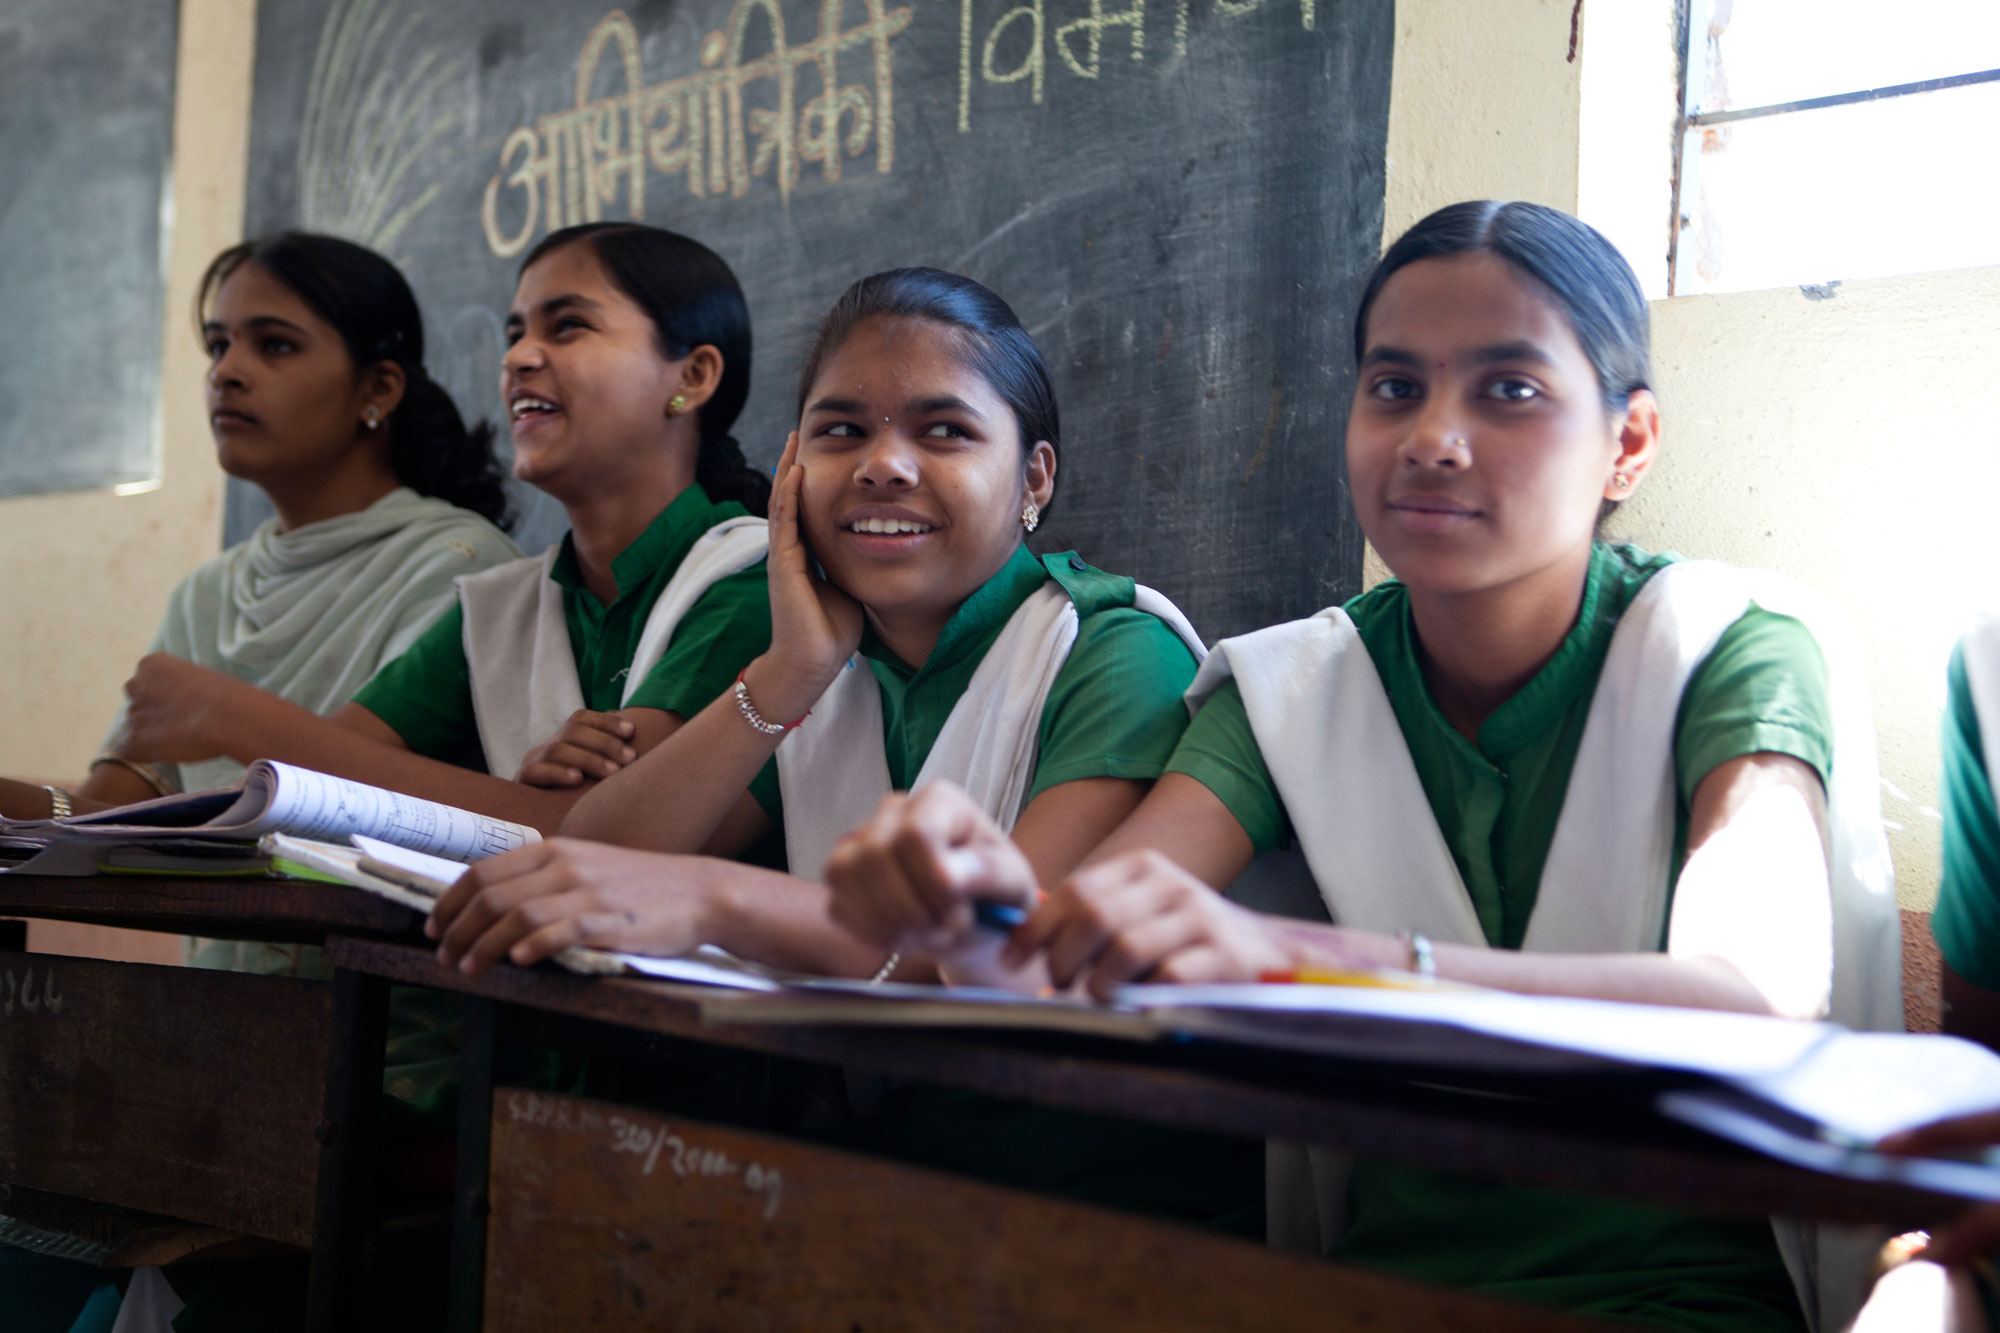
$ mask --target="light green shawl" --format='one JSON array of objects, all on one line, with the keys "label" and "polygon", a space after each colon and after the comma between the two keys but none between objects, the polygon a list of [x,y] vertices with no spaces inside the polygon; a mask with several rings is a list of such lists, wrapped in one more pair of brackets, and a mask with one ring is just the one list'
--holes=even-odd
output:
[{"label": "light green shawl", "polygon": [[[316,713],[328,714],[350,700],[380,667],[405,651],[454,600],[454,578],[519,558],[519,551],[501,530],[468,510],[399,487],[365,510],[279,533],[275,518],[189,575],[175,588],[151,648],[235,676]],[[239,971],[301,975],[323,975],[317,948],[189,938],[186,959],[194,965]],[[185,791],[225,786],[240,778],[244,766],[226,757],[156,768]],[[125,727],[123,707],[107,743],[115,746]]]},{"label": "light green shawl", "polygon": [[[454,578],[520,557],[505,533],[470,511],[399,487],[365,510],[279,533],[275,518],[259,526],[250,538],[201,566],[175,587],[151,649],[228,673],[317,713],[327,714],[349,701],[380,667],[402,653],[453,602]],[[230,785],[241,776],[244,766],[225,757],[157,768],[185,791]],[[108,743],[115,744],[126,721],[122,706]]]}]

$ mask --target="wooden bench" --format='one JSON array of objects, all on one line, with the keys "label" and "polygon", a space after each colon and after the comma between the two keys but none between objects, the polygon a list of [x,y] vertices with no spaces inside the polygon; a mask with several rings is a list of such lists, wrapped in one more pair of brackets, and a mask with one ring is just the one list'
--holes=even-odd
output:
[{"label": "wooden bench", "polygon": [[[0,949],[0,1212],[28,1232],[75,1242],[74,1254],[112,1267],[232,1254],[312,1251],[309,1328],[352,1327],[362,1249],[371,1221],[387,1000],[387,983],[347,972],[316,981],[33,953]],[[283,942],[321,942],[328,927],[389,935],[414,932],[416,913],[343,887],[263,880],[81,879],[0,875],[0,914]]]},{"label": "wooden bench", "polygon": [[1902,936],[1902,978],[1906,1029],[1911,1032],[1934,1033],[1941,1031],[1941,955],[1930,928],[1931,913],[1903,910],[1901,914]]}]

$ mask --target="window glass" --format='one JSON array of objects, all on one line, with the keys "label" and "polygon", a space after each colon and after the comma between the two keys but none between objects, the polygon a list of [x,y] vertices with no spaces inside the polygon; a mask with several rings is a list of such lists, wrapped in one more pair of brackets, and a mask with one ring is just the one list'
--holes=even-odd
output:
[{"label": "window glass", "polygon": [[1712,0],[1712,26],[1722,26],[1711,48],[1711,60],[1719,64],[1725,103],[1704,100],[1699,110],[1754,107],[1956,75],[2000,66],[2000,4],[1993,0],[1900,0],[1891,6],[1870,0]]},{"label": "window glass", "polygon": [[1704,147],[1683,187],[1682,209],[1690,224],[1682,232],[1675,284],[1676,294],[1741,290],[2000,264],[2000,173],[1992,169],[1990,153],[2000,140],[2000,82],[1730,123],[1703,132]]}]

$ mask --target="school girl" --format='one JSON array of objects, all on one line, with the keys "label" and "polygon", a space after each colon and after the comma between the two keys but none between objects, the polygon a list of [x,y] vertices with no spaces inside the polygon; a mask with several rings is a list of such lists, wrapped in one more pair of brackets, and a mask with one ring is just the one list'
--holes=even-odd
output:
[{"label": "school girl", "polygon": [[[955,792],[919,793],[922,817],[883,822],[868,835],[921,871],[912,891],[836,874],[836,914],[881,945],[928,936],[964,919],[967,898],[1050,898],[1010,940],[1005,962],[1041,960],[1053,981],[1108,996],[1128,980],[1245,981],[1300,968],[1390,967],[1519,991],[1734,1009],[1898,1026],[1898,950],[1865,692],[1844,641],[1803,591],[1757,575],[1597,541],[1601,511],[1635,492],[1659,452],[1659,414],[1649,385],[1647,307],[1628,266],[1600,236],[1569,216],[1534,205],[1481,202],[1441,209],[1390,247],[1367,285],[1355,325],[1358,380],[1345,443],[1352,494],[1364,532],[1397,577],[1338,609],[1219,644],[1189,696],[1203,705],[1147,801],[1080,873],[1061,883],[1027,875]],[[1836,1313],[1810,1282],[1796,1295],[1770,1226],[1488,1185],[1316,1156],[1273,1175],[1273,1238],[1441,1283],[1672,1327],[1769,1330]],[[1219,895],[1256,854],[1297,838],[1333,925],[1260,917]],[[1809,1268],[1812,1236],[1789,1235],[1787,1259]]]},{"label": "school girl", "polygon": [[552,233],[524,261],[510,311],[500,385],[513,433],[515,474],[562,502],[572,528],[551,551],[459,581],[457,601],[425,633],[327,718],[228,676],[162,655],[148,658],[130,684],[130,757],[280,759],[555,831],[585,776],[551,762],[553,787],[512,781],[526,767],[549,760],[540,749],[574,713],[624,708],[632,751],[645,752],[716,696],[769,639],[763,572],[766,479],[746,465],[729,431],[748,393],[751,339],[747,308],[734,275],[717,254],[685,236],[634,224],[587,224]]},{"label": "school girl", "polygon": [[1943,791],[1942,873],[1931,927],[1942,957],[1943,1023],[1945,1030],[2000,1050],[2000,814],[1987,762],[2000,720],[2000,618],[1988,617],[1969,631],[1953,651],[1947,671],[1947,700],[1942,731]]},{"label": "school girl", "polygon": [[[199,568],[175,587],[151,649],[271,692],[316,713],[343,705],[379,667],[408,648],[451,602],[453,580],[519,557],[504,531],[506,501],[488,427],[468,431],[448,395],[425,373],[422,319],[406,281],[388,260],[348,241],[311,233],[283,232],[226,249],[211,262],[198,289],[197,323],[210,355],[206,400],[222,470],[260,487],[277,512],[248,538]],[[230,761],[140,764],[122,748],[123,712],[84,781],[54,789],[0,781],[0,813],[18,819],[89,810],[233,782],[241,766]]]},{"label": "school girl", "polygon": [[[772,647],[747,665],[736,686],[651,753],[599,786],[575,809],[565,829],[626,846],[559,839],[480,863],[440,903],[429,923],[444,959],[476,974],[503,959],[526,965],[574,943],[673,955],[707,942],[779,966],[814,972],[917,980],[983,965],[978,947],[918,959],[867,946],[829,923],[820,877],[841,838],[892,793],[940,774],[966,786],[1043,877],[1056,882],[1138,805],[1187,723],[1180,695],[1194,675],[1200,641],[1167,601],[1070,553],[1036,557],[1024,545],[1055,494],[1060,433],[1056,395],[1039,351],[1003,300],[970,279],[924,268],[874,274],[850,287],[824,321],[800,379],[798,427],[785,449],[772,509]],[[979,1100],[904,1089],[896,1110],[875,1122],[889,1145],[942,1164],[1196,1220],[1259,1225],[1260,1161],[1251,1146],[1064,1117],[1021,1116]],[[782,827],[791,874],[676,852],[731,854]]]},{"label": "school girl", "polygon": [[[519,558],[502,529],[507,505],[489,428],[467,429],[449,397],[425,372],[425,338],[418,307],[403,276],[382,256],[335,237],[289,231],[230,247],[212,261],[198,289],[197,320],[210,355],[206,401],[223,471],[257,485],[271,500],[277,516],[175,586],[152,649],[317,712],[338,708],[386,662],[408,649],[452,602],[454,580]],[[58,802],[80,811],[229,783],[242,767],[229,760],[142,764],[122,749],[122,715],[85,781],[57,794],[25,784],[0,783],[0,810],[13,817],[47,817]],[[97,1268],[0,1247],[0,1286],[13,1328],[66,1330],[107,1275]],[[415,1103],[434,1090],[439,1051],[436,1017],[399,990],[390,1049],[392,1105]],[[314,972],[317,949],[193,939],[188,958],[199,965],[286,975]],[[176,1274],[191,1305],[206,1303]]]}]

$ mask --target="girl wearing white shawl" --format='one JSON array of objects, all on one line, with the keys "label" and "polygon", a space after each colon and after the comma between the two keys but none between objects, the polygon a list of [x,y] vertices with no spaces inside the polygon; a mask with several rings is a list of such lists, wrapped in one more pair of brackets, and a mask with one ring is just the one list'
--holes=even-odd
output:
[{"label": "girl wearing white shawl", "polygon": [[[1616,250],[1577,220],[1533,205],[1474,203],[1437,212],[1390,248],[1370,281],[1355,325],[1359,376],[1347,437],[1348,470],[1362,529],[1398,577],[1337,610],[1217,645],[1189,697],[1201,710],[1153,794],[1080,873],[1059,884],[1029,876],[949,790],[930,796],[926,817],[880,830],[906,860],[940,868],[899,924],[910,933],[972,896],[1031,902],[1039,881],[1054,892],[1008,943],[1008,961],[1044,960],[1054,982],[1108,997],[1129,980],[1245,981],[1307,969],[1403,968],[1518,991],[1722,1008],[1894,1027],[1899,1004],[1897,920],[1876,801],[1872,730],[1856,654],[1813,598],[1774,579],[1595,542],[1601,509],[1637,488],[1660,447],[1642,291]],[[1543,1192],[1511,1190],[1298,1152],[1273,1153],[1270,1214],[1273,1241],[1516,1299],[1678,1328],[1837,1328],[1854,1289],[1819,1281],[1811,1232],[1759,1224]],[[1260,916],[1217,894],[1260,852],[1296,835],[1317,887],[1323,926]],[[835,881],[837,910],[858,920],[895,916],[881,889],[859,876]]]},{"label": "girl wearing white shawl", "polygon": [[[260,486],[278,512],[248,539],[205,564],[175,587],[150,651],[274,693],[315,714],[339,708],[380,666],[406,649],[451,602],[454,580],[519,556],[496,522],[505,521],[505,496],[486,427],[468,432],[448,396],[424,373],[422,320],[407,284],[388,260],[338,238],[290,232],[233,247],[215,258],[201,283],[202,335],[211,353],[207,403],[223,470]],[[243,766],[228,758],[138,765],[125,748],[128,720],[122,707],[102,755],[68,795],[77,811],[136,801],[169,791],[228,785]],[[5,783],[0,800],[13,818],[49,814],[50,793]]]},{"label": "girl wearing white shawl", "polygon": [[461,577],[455,603],[404,652],[347,695],[329,717],[225,674],[164,657],[149,658],[131,684],[129,755],[144,759],[275,758],[553,831],[589,784],[650,747],[716,696],[768,640],[761,513],[769,482],[746,465],[729,431],[748,394],[751,328],[735,274],[717,254],[686,236],[635,224],[588,224],[552,233],[525,258],[509,315],[500,386],[509,405],[516,475],[562,502],[572,530],[544,555]]}]

